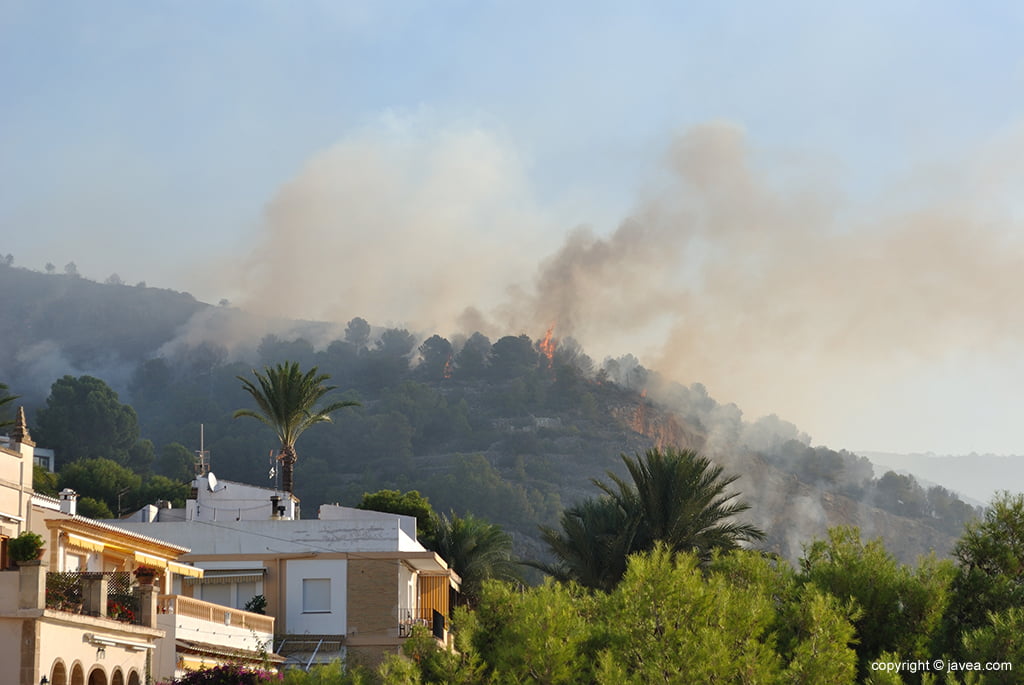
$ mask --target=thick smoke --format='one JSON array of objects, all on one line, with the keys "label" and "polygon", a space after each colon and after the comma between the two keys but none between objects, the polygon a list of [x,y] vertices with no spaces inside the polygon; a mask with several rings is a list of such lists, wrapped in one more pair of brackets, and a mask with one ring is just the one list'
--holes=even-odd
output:
[{"label": "thick smoke", "polygon": [[542,335],[554,323],[557,337],[573,336],[594,356],[638,352],[644,364],[684,383],[702,381],[714,396],[735,402],[751,416],[774,413],[802,424],[815,422],[819,408],[841,400],[853,413],[874,400],[879,386],[890,385],[954,354],[1015,350],[1024,339],[1024,323],[1012,285],[1024,264],[1024,251],[1013,237],[1013,215],[976,210],[980,199],[993,199],[1019,169],[1002,153],[940,202],[921,202],[911,183],[906,198],[892,197],[889,211],[859,214],[818,178],[820,170],[767,164],[739,129],[722,123],[692,129],[670,146],[667,175],[612,232],[575,227],[557,244],[556,220],[542,214],[531,199],[522,164],[499,140],[478,130],[417,138],[402,131],[371,132],[343,143],[310,162],[268,205],[263,236],[239,281],[248,297],[234,296],[243,307],[258,306],[264,313],[342,321],[357,315],[426,332]]},{"label": "thick smoke", "polygon": [[878,389],[956,353],[989,353],[1024,343],[1024,323],[1012,285],[1024,264],[1024,252],[1007,224],[983,224],[975,205],[951,197],[941,204],[905,209],[882,218],[851,220],[828,189],[793,185],[754,168],[754,153],[740,131],[726,125],[710,125],[691,131],[674,144],[669,157],[674,179],[662,193],[644,203],[606,239],[577,232],[570,235],[562,249],[542,264],[534,303],[542,321],[557,319],[562,330],[590,346],[612,332],[663,331],[657,353],[646,355],[646,364],[682,382],[702,381],[715,396],[734,401],[755,415],[773,412],[802,421],[814,416],[817,407],[856,406],[876,399]]},{"label": "thick smoke", "polygon": [[314,159],[272,199],[266,211],[262,239],[237,280],[242,290],[231,298],[242,307],[269,315],[339,321],[360,315],[380,324],[416,327],[427,331],[454,332],[469,305],[482,302],[485,309],[504,298],[507,289],[528,279],[538,253],[547,248],[552,229],[531,203],[521,164],[497,138],[477,129],[425,134],[410,132],[404,122],[392,121],[343,142]]}]

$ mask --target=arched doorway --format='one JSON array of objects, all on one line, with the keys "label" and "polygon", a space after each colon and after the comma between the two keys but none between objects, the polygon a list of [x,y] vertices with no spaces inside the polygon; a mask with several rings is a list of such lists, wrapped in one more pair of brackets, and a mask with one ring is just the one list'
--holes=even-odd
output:
[{"label": "arched doorway", "polygon": [[99,667],[95,667],[90,673],[88,681],[88,685],[107,685],[107,677],[103,670]]},{"label": "arched doorway", "polygon": [[71,685],[85,685],[85,678],[83,668],[80,663],[75,663],[72,669],[71,680]]},{"label": "arched doorway", "polygon": [[50,678],[51,685],[68,685],[67,670],[63,662],[58,659],[53,665]]},{"label": "arched doorway", "polygon": [[111,679],[111,685],[124,685],[124,677],[123,673],[119,668],[115,668],[114,672]]},{"label": "arched doorway", "polygon": [[141,685],[140,677],[136,671],[131,671],[129,675],[128,681],[128,685]]}]

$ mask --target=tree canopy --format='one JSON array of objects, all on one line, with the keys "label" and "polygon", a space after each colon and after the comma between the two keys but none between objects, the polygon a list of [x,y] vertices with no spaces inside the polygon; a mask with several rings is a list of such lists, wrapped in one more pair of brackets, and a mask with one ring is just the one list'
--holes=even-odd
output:
[{"label": "tree canopy", "polygon": [[632,481],[607,473],[612,484],[597,480],[593,481],[605,494],[566,510],[561,517],[562,531],[542,526],[542,536],[556,560],[555,564],[536,564],[558,578],[574,580],[589,587],[610,590],[618,581],[626,567],[625,560],[630,553],[652,550],[657,544],[665,544],[670,551],[688,551],[706,561],[714,551],[735,549],[740,543],[761,540],[765,534],[756,527],[735,519],[750,507],[736,500],[737,494],[725,491],[737,478],[723,476],[723,469],[692,450],[652,449],[634,458],[621,455]]},{"label": "tree canopy", "polygon": [[521,578],[518,565],[512,555],[512,537],[496,525],[468,513],[464,518],[452,513],[439,516],[433,548],[459,575],[462,581],[461,592],[468,604],[474,605],[479,601],[484,581],[492,579],[519,583]]},{"label": "tree canopy", "polygon": [[14,417],[9,411],[10,405],[19,397],[9,394],[7,385],[0,383],[0,429],[14,425],[15,421]]},{"label": "tree canopy", "polygon": [[415,517],[417,522],[417,539],[428,548],[432,546],[437,528],[438,518],[428,499],[415,490],[404,492],[386,489],[370,493],[364,493],[360,501],[356,504],[356,508],[365,510],[391,513]]},{"label": "tree canopy", "polygon": [[243,408],[234,412],[234,418],[247,417],[254,418],[271,427],[275,432],[280,443],[280,451],[278,457],[282,467],[282,488],[288,492],[293,492],[294,465],[297,459],[295,444],[299,436],[309,428],[319,423],[331,421],[330,414],[344,407],[358,406],[357,401],[337,401],[322,407],[315,406],[321,399],[336,387],[324,385],[330,375],[318,373],[316,366],[303,374],[297,362],[285,362],[272,367],[266,367],[263,373],[253,370],[256,382],[241,376],[237,377],[257,404],[258,410]]},{"label": "tree canopy", "polygon": [[91,376],[73,377],[67,374],[53,384],[45,407],[38,411],[35,439],[38,443],[53,448],[62,462],[101,457],[111,459],[120,464],[127,464],[131,457],[131,451],[139,439],[140,430],[136,413],[131,406],[121,403],[117,393],[103,381]]}]

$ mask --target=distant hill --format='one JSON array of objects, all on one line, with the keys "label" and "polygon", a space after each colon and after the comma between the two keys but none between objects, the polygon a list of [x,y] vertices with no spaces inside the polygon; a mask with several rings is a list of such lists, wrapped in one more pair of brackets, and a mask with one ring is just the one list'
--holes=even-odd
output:
[{"label": "distant hill", "polygon": [[868,458],[883,471],[890,469],[912,473],[922,478],[950,489],[962,497],[979,504],[987,504],[995,492],[1002,490],[1019,491],[1024,488],[1024,456],[983,454],[955,455],[938,455],[930,453],[906,454],[862,451],[858,454]]},{"label": "distant hill", "polygon": [[[858,525],[867,536],[882,536],[894,555],[908,562],[931,550],[945,556],[966,520],[978,512],[941,487],[924,488],[912,478],[895,474],[875,475],[869,460],[846,451],[811,445],[795,426],[772,416],[748,423],[737,406],[718,402],[698,383],[686,386],[667,381],[629,355],[597,364],[572,340],[533,340],[516,332],[493,341],[478,333],[450,341],[439,336],[373,326],[360,319],[342,323],[266,321],[231,308],[202,304],[187,294],[136,286],[94,283],[77,277],[0,266],[1,311],[0,378],[33,409],[42,405],[50,384],[63,374],[99,376],[137,410],[143,433],[159,449],[174,442],[196,449],[202,424],[215,472],[232,480],[268,485],[274,437],[258,422],[231,419],[232,411],[249,403],[237,379],[259,366],[290,360],[328,372],[342,393],[363,406],[339,412],[333,424],[314,427],[301,438],[295,483],[307,517],[323,502],[355,503],[363,492],[384,488],[419,489],[441,511],[471,512],[501,524],[512,532],[521,556],[543,556],[536,525],[555,525],[562,509],[597,492],[590,479],[623,472],[620,456],[667,444],[701,451],[741,477],[734,486],[752,507],[748,517],[768,532],[765,548],[793,560],[831,525]],[[76,455],[57,455],[59,465]]]},{"label": "distant hill", "polygon": [[0,291],[2,298],[0,325],[4,333],[0,338],[0,378],[27,399],[37,401],[48,393],[49,384],[63,373],[92,373],[96,376],[121,374],[140,360],[154,354],[194,315],[208,306],[197,301],[187,293],[137,286],[100,284],[81,277],[62,274],[46,274],[9,266],[0,268]]}]

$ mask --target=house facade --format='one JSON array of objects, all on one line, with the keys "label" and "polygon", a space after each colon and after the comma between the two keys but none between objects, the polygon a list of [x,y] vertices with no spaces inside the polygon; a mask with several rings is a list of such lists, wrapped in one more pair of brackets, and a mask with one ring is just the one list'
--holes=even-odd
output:
[{"label": "house facade", "polygon": [[184,596],[240,608],[258,597],[265,599],[267,613],[276,619],[275,652],[287,657],[289,665],[305,667],[339,657],[372,665],[390,651],[397,651],[416,624],[428,628],[440,642],[447,644],[452,593],[458,590],[459,578],[436,553],[425,549],[416,539],[415,518],[330,505],[321,506],[317,519],[297,519],[298,501],[282,491],[216,479],[211,473],[196,478],[194,496],[183,510],[151,506],[116,524],[130,531],[190,545],[191,551],[181,558],[205,570],[202,578],[181,578],[174,591]]},{"label": "house facade", "polygon": [[[17,423],[6,446],[0,447],[0,542],[4,549],[0,579],[0,681],[22,685],[37,685],[44,677],[53,685],[140,685],[147,682],[156,641],[163,633],[155,627],[157,587],[142,588],[132,583],[131,567],[114,570],[115,565],[133,559],[136,551],[169,561],[187,550],[97,524],[61,510],[59,500],[35,496],[31,488],[34,444],[26,428],[23,409],[19,409]],[[42,535],[45,545],[41,559],[13,564],[7,553],[10,540],[26,530]],[[102,554],[108,545],[122,551],[115,557]],[[76,569],[67,574],[61,572],[68,567]]]},{"label": "house facade", "polygon": [[[178,561],[189,548],[77,515],[77,494],[67,489],[57,499],[33,493],[31,486],[34,447],[21,410],[7,446],[0,446],[0,604],[0,683],[36,685],[44,679],[53,685],[139,685],[180,675],[189,665],[223,663],[240,660],[255,663],[275,659],[268,648],[272,646],[273,619],[200,602],[179,602],[170,590],[187,578],[202,578],[202,570]],[[45,542],[40,559],[13,564],[7,553],[10,540],[25,531],[37,532]]]}]

